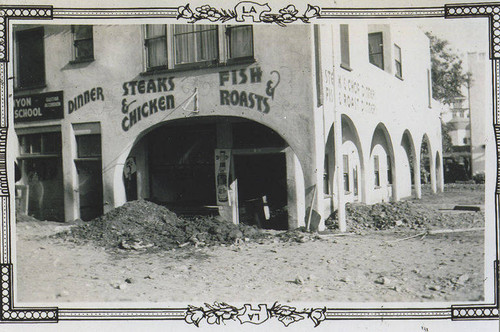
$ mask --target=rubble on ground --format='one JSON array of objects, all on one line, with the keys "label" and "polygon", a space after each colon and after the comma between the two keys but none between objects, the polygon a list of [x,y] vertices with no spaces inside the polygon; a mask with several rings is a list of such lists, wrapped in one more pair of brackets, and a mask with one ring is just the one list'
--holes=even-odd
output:
[{"label": "rubble on ground", "polygon": [[129,250],[139,250],[152,248],[159,249],[172,249],[188,245],[203,246],[218,244],[230,244],[243,239],[258,239],[267,235],[255,227],[242,224],[236,225],[212,216],[180,217],[165,207],[145,200],[138,200],[129,202],[89,222],[72,227],[69,231],[57,234],[58,237],[69,238],[76,241],[86,241],[90,240],[105,247],[119,248]]},{"label": "rubble on ground", "polygon": [[[429,209],[428,206],[412,201],[400,201],[396,202],[380,203],[368,205],[361,203],[346,203],[346,216],[347,230],[351,232],[361,231],[366,229],[383,230],[398,227],[403,227],[411,229],[418,229],[434,227],[448,228],[467,227],[475,227],[484,225],[484,214],[482,211],[478,212],[462,212],[458,214],[447,211],[441,211],[433,209]],[[328,228],[333,230],[338,229],[337,215],[334,214],[324,222]]]}]

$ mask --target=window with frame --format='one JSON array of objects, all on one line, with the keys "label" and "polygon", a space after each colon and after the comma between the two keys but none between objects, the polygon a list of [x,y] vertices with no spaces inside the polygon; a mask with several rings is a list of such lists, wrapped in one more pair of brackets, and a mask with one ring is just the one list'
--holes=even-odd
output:
[{"label": "window with frame", "polygon": [[323,179],[323,188],[325,196],[330,194],[329,181],[329,159],[327,154],[325,154],[324,166]]},{"label": "window with frame", "polygon": [[392,176],[392,170],[391,159],[389,155],[387,157],[387,178],[388,184],[392,184],[393,183]]},{"label": "window with frame", "polygon": [[41,87],[45,85],[45,70],[44,47],[44,28],[36,28],[27,30],[17,31],[15,35],[16,39],[16,88],[30,88]]},{"label": "window with frame", "polygon": [[73,38],[73,61],[76,62],[90,61],[94,60],[93,34],[93,25],[74,25],[71,27]]},{"label": "window with frame", "polygon": [[343,155],[343,173],[344,191],[345,193],[349,193],[350,192],[349,173],[349,160],[348,155]]},{"label": "window with frame", "polygon": [[397,45],[395,43],[394,47],[394,51],[395,69],[395,76],[399,78],[402,78],[402,59],[401,48]]},{"label": "window with frame", "polygon": [[156,68],[163,67],[167,65],[167,48],[166,25],[145,25],[145,37],[146,59],[146,66],[148,70]]},{"label": "window with frame", "polygon": [[354,196],[358,196],[358,167],[357,164],[353,171],[353,188]]},{"label": "window with frame", "polygon": [[349,39],[349,26],[346,24],[341,24],[340,27],[340,45],[341,53],[340,51],[341,59],[341,67],[350,70],[350,60]]},{"label": "window with frame", "polygon": [[228,61],[234,60],[249,59],[253,58],[253,29],[252,25],[231,25],[226,27],[226,31],[228,50]]},{"label": "window with frame", "polygon": [[199,63],[210,63],[218,61],[218,30],[217,25],[203,25],[182,24],[178,25],[174,25],[173,37],[174,51],[174,65],[181,65]]},{"label": "window with frame", "polygon": [[175,25],[144,25],[145,65],[147,71],[166,69],[187,68],[209,66],[221,63],[234,63],[253,60],[254,51],[253,34],[253,25],[206,25],[179,24]]},{"label": "window with frame", "polygon": [[21,155],[60,155],[62,146],[61,143],[61,136],[60,132],[51,132],[49,133],[41,133],[33,134],[19,135],[20,151]]},{"label": "window with frame", "polygon": [[77,148],[77,158],[101,158],[101,134],[90,134],[88,135],[80,135],[76,136]]},{"label": "window with frame", "polygon": [[374,181],[375,187],[380,187],[380,180],[379,163],[379,158],[376,154],[376,156],[374,156]]},{"label": "window with frame", "polygon": [[383,36],[382,32],[377,32],[368,34],[369,48],[369,62],[374,65],[384,70],[383,47]]}]

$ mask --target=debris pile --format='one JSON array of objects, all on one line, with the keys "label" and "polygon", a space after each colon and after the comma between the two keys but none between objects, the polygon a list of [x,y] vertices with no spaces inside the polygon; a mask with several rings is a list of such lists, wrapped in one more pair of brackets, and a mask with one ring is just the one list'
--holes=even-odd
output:
[{"label": "debris pile", "polygon": [[185,246],[191,244],[198,246],[220,244],[231,244],[238,240],[261,238],[267,236],[255,227],[242,224],[236,225],[220,220],[216,217],[206,216],[187,218],[181,218],[167,208],[145,200],[138,200],[129,202],[89,222],[73,227],[68,231],[57,235],[66,238],[71,238],[76,241],[86,241],[91,240],[100,245],[107,247],[135,250],[151,248],[160,249],[170,249]]},{"label": "debris pile", "polygon": [[[435,209],[432,209],[427,206],[409,201],[397,201],[399,202],[380,203],[371,205],[367,205],[360,203],[346,203],[346,221],[348,231],[358,231],[367,229],[382,230],[397,227],[404,227],[412,229],[427,228],[432,226],[441,227],[473,227],[480,226],[484,221],[484,212],[469,212],[457,214],[443,212]],[[338,227],[336,212],[325,222],[327,227],[331,229],[337,229]]]}]

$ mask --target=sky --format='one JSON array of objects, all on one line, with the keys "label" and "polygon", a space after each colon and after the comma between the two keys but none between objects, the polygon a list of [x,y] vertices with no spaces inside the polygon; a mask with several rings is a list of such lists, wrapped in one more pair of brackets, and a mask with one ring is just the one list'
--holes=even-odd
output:
[{"label": "sky", "polygon": [[449,41],[451,49],[456,49],[462,52],[489,52],[488,20],[486,17],[482,18],[475,18],[445,19],[426,19],[417,24],[425,31],[428,31],[441,39]]}]

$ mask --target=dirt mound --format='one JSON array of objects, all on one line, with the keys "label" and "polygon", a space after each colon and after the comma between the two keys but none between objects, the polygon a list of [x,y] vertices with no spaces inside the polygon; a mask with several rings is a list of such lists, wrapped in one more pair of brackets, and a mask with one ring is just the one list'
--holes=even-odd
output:
[{"label": "dirt mound", "polygon": [[83,241],[91,240],[102,246],[126,249],[143,249],[147,248],[170,249],[190,244],[201,245],[228,244],[244,238],[253,239],[266,236],[254,227],[241,224],[237,225],[228,222],[222,221],[215,217],[205,216],[186,218],[181,218],[167,208],[145,200],[138,200],[129,202],[87,223],[75,226],[69,231],[58,236]]},{"label": "dirt mound", "polygon": [[16,222],[39,222],[39,220],[31,216],[18,212],[16,214]]},{"label": "dirt mound", "polygon": [[[445,213],[411,201],[397,201],[399,202],[382,203],[367,205],[359,203],[346,203],[346,220],[348,231],[354,231],[368,229],[382,230],[396,227],[406,227],[412,229],[435,227],[449,227],[453,228],[482,226],[484,223],[484,212],[449,213]],[[328,228],[333,229],[338,229],[337,217],[335,213],[325,222]]]}]

